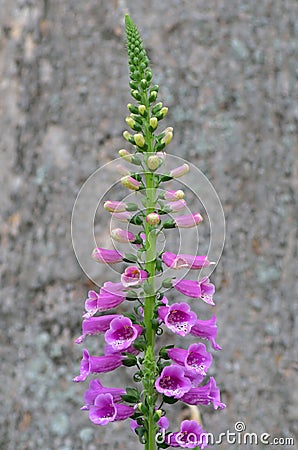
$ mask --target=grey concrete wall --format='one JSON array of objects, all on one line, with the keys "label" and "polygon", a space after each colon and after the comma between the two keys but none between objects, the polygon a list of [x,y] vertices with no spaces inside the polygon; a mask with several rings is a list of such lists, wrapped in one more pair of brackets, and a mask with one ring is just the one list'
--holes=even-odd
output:
[{"label": "grey concrete wall", "polygon": [[[72,342],[79,333],[84,299],[90,284],[75,259],[70,238],[70,217],[75,198],[82,184],[95,169],[116,156],[123,143],[122,134],[129,96],[127,63],[123,29],[123,15],[127,7],[141,30],[152,64],[155,79],[160,85],[160,97],[169,108],[166,124],[175,127],[175,138],[168,150],[194,163],[208,176],[219,194],[225,210],[227,233],[224,253],[212,280],[217,285],[216,308],[219,326],[219,341],[225,350],[215,356],[214,372],[228,407],[222,413],[201,408],[205,429],[218,433],[233,428],[236,421],[243,420],[249,432],[296,437],[298,416],[297,351],[297,191],[298,184],[297,107],[297,2],[293,0],[142,1],[64,0],[0,0],[0,90],[1,270],[1,295],[0,448],[4,450],[130,449],[134,438],[126,422],[103,428],[92,427],[85,414],[80,411],[84,386],[72,384],[71,380],[78,370],[80,351]],[[128,373],[118,370],[107,379],[116,386],[128,381]],[[224,442],[220,448],[237,448]],[[90,341],[91,349],[98,351],[97,344]],[[103,222],[99,232],[106,239]]]}]

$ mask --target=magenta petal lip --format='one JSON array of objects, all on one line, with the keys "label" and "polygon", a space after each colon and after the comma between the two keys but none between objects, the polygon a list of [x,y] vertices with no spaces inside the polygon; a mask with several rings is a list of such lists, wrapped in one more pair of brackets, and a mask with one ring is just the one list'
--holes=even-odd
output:
[{"label": "magenta petal lip", "polygon": [[182,367],[175,365],[171,365],[173,366],[168,366],[163,369],[159,378],[156,380],[155,385],[157,391],[166,395],[170,397],[181,398],[184,394],[190,390],[191,386],[191,381],[185,377],[184,371]]}]

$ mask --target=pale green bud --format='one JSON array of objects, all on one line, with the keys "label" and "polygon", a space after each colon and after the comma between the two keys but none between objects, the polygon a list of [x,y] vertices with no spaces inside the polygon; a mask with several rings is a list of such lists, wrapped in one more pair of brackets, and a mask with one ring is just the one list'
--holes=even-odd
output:
[{"label": "pale green bud", "polygon": [[160,120],[164,118],[167,114],[168,112],[168,108],[166,107],[164,107],[160,109],[161,110],[156,113],[156,117]]},{"label": "pale green bud", "polygon": [[158,121],[156,117],[151,117],[150,120],[150,125],[154,131],[156,129],[158,125]]},{"label": "pale green bud", "polygon": [[150,93],[149,100],[151,103],[155,101],[157,97],[157,92],[155,91],[153,91]]},{"label": "pale green bud", "polygon": [[138,110],[138,111],[141,115],[145,115],[144,114],[146,110],[146,106],[144,105],[139,105]]},{"label": "pale green bud", "polygon": [[132,155],[125,149],[120,149],[118,153],[120,157],[124,159],[125,161],[130,162],[132,161],[133,155]]},{"label": "pale green bud", "polygon": [[159,167],[160,163],[160,157],[159,159],[158,155],[151,155],[148,157],[147,164],[149,169],[153,171],[157,169]]},{"label": "pale green bud", "polygon": [[132,136],[126,129],[123,133],[123,136],[125,140],[130,141],[130,139]]},{"label": "pale green bud", "polygon": [[130,117],[126,117],[126,119],[125,119],[128,126],[132,128],[133,130],[135,123],[135,121]]},{"label": "pale green bud", "polygon": [[168,131],[162,139],[161,142],[163,144],[168,145],[171,141],[173,137],[173,133],[170,131]]},{"label": "pale green bud", "polygon": [[143,134],[139,133],[138,133],[134,135],[134,139],[135,143],[137,146],[142,148],[144,146],[145,142],[145,140]]},{"label": "pale green bud", "polygon": [[127,106],[128,110],[132,113],[138,114],[139,110],[138,112],[138,108],[137,106],[130,103],[128,103]]}]

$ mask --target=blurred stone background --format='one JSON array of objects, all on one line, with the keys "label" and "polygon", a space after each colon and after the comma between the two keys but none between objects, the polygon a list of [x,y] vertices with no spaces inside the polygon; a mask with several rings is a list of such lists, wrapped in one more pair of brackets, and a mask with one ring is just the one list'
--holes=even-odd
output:
[{"label": "blurred stone background", "polygon": [[[235,421],[244,420],[247,432],[268,433],[273,437],[295,437],[297,446],[298,400],[297,371],[297,190],[298,184],[297,107],[297,86],[298,6],[296,0],[172,0],[122,1],[84,0],[0,0],[0,82],[1,284],[0,448],[4,450],[82,450],[140,448],[126,422],[99,428],[93,427],[80,409],[85,385],[75,385],[70,381],[78,372],[81,350],[72,343],[80,333],[83,302],[90,284],[75,259],[70,236],[70,218],[76,196],[83,183],[94,170],[115,157],[124,143],[122,137],[129,98],[127,61],[124,41],[123,16],[128,9],[140,29],[152,63],[155,81],[160,84],[160,99],[170,108],[165,124],[175,126],[175,139],[168,150],[196,164],[212,182],[223,203],[227,225],[226,245],[219,265],[212,278],[217,287],[218,341],[224,350],[215,356],[214,373],[228,407],[222,413],[205,407],[201,412],[205,428],[216,434],[234,428]],[[121,369],[106,377],[107,384],[120,386],[128,380],[128,373]],[[223,443],[219,448],[245,448],[249,446]],[[86,342],[94,352],[99,351],[92,340]],[[177,403],[174,414],[180,415]]]}]

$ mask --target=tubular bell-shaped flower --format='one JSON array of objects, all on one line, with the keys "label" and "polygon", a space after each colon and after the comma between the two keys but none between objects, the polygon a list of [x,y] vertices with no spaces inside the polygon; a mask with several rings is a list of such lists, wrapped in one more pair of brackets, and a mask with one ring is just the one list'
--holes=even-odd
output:
[{"label": "tubular bell-shaped flower", "polygon": [[133,342],[138,336],[142,331],[142,327],[138,325],[133,325],[130,319],[124,316],[120,316],[111,321],[109,329],[105,332],[105,341],[111,346],[113,350],[119,351],[123,351],[130,347]]},{"label": "tubular bell-shaped flower", "polygon": [[105,394],[100,394],[94,399],[94,404],[89,407],[89,417],[92,422],[96,425],[105,425],[110,422],[128,419],[133,413],[135,408],[120,404],[114,402],[113,397],[109,392]]},{"label": "tubular bell-shaped flower", "polygon": [[203,450],[207,445],[207,437],[206,433],[198,422],[194,420],[184,420],[181,424],[179,432],[171,433],[168,435],[166,435],[166,443],[172,447],[189,448],[194,448],[198,447]]},{"label": "tubular bell-shaped flower", "polygon": [[169,267],[174,269],[187,268],[196,269],[200,269],[204,267],[209,267],[210,263],[207,258],[207,256],[195,256],[188,254],[175,254],[171,252],[165,251],[162,255],[162,259],[165,264]]},{"label": "tubular bell-shaped flower", "polygon": [[98,262],[106,263],[108,264],[112,264],[120,262],[123,260],[123,254],[119,252],[116,250],[112,250],[101,248],[95,248],[92,253],[92,257]]},{"label": "tubular bell-shaped flower", "polygon": [[216,384],[214,377],[210,377],[210,379],[206,385],[195,388],[191,388],[188,392],[183,395],[182,400],[186,403],[192,405],[204,404],[205,405],[213,404],[214,409],[223,409],[227,406],[220,401],[220,391]]},{"label": "tubular bell-shaped flower", "polygon": [[83,356],[80,367],[80,374],[72,380],[78,382],[84,381],[90,373],[100,373],[109,372],[114,370],[122,365],[122,356],[118,354],[113,355],[101,356],[91,356],[86,348],[83,351]]},{"label": "tubular bell-shaped flower", "polygon": [[165,394],[166,396],[173,397],[179,399],[187,392],[191,389],[191,383],[189,379],[185,377],[185,373],[182,367],[176,365],[172,365],[164,368],[161,373],[160,377],[158,377],[155,383],[155,386],[158,392]]},{"label": "tubular bell-shaped flower", "polygon": [[195,323],[197,319],[197,317],[195,313],[191,311],[190,306],[186,303],[176,303],[170,306],[161,306],[158,310],[159,318],[164,321],[165,325],[172,331],[180,336],[184,336],[190,332],[192,327]]},{"label": "tubular bell-shaped flower", "polygon": [[194,213],[196,214],[189,214],[181,216],[175,217],[174,221],[176,226],[179,228],[189,228],[194,227],[201,223],[203,220],[202,216],[198,213]]},{"label": "tubular bell-shaped flower", "polygon": [[95,379],[90,381],[89,389],[85,391],[84,398],[85,405],[82,409],[89,409],[90,406],[94,404],[95,398],[100,394],[106,394],[108,393],[112,395],[113,399],[114,402],[118,403],[122,401],[121,395],[125,394],[125,390],[121,388],[116,388],[104,387],[101,383],[99,379]]}]

